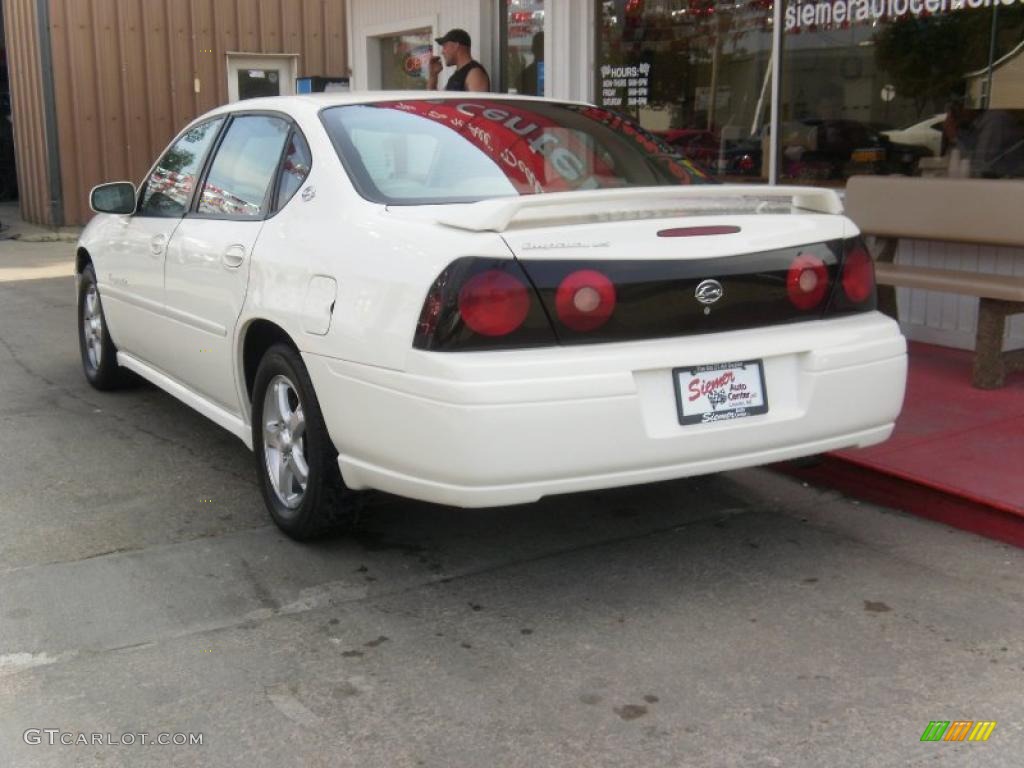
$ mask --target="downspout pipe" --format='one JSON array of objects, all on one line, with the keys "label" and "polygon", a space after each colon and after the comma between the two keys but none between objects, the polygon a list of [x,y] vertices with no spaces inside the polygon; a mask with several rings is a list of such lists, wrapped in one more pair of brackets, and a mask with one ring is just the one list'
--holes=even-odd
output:
[{"label": "downspout pipe", "polygon": [[769,185],[777,185],[779,181],[779,162],[781,151],[780,121],[781,117],[781,98],[782,80],[781,75],[782,53],[784,41],[784,6],[787,0],[774,0],[773,7],[773,17],[771,63],[770,137],[769,148]]},{"label": "downspout pipe", "polygon": [[57,228],[64,225],[64,217],[59,146],[50,24],[49,0],[37,0],[36,5],[40,55],[41,79],[47,151],[50,222],[52,227]]}]

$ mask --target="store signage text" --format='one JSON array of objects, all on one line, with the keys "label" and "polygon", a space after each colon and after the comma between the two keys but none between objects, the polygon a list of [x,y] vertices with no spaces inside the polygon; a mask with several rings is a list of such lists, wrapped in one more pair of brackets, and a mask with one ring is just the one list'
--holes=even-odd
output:
[{"label": "store signage text", "polygon": [[919,17],[958,11],[991,7],[997,5],[1009,6],[1024,2],[1024,0],[830,0],[819,2],[798,0],[787,7],[785,17],[785,32],[798,32],[803,28],[871,22],[885,18],[894,19],[906,16]]},{"label": "store signage text", "polygon": [[[601,84],[602,105],[617,107],[624,105],[629,106],[644,106],[648,104],[649,92],[650,63],[644,62],[638,65],[630,66],[620,66],[602,65],[600,69],[602,79]],[[627,89],[624,101],[622,93],[623,88]]]}]

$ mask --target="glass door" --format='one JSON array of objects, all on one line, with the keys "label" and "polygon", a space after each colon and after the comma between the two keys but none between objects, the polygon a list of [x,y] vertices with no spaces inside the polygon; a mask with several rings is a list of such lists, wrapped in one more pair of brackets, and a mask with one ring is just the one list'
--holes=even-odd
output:
[{"label": "glass door", "polygon": [[379,46],[381,79],[380,88],[384,90],[426,90],[429,70],[429,62],[432,52],[431,28],[422,28],[376,38]]}]

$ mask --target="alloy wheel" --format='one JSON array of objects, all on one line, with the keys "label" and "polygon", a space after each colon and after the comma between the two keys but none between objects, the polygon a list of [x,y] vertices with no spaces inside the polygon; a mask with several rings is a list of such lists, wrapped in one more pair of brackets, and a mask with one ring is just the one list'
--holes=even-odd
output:
[{"label": "alloy wheel", "polygon": [[266,389],[262,412],[264,458],[269,479],[279,501],[290,510],[296,510],[301,504],[307,488],[309,473],[307,460],[305,428],[306,424],[301,401],[292,382],[284,376],[276,374]]},{"label": "alloy wheel", "polygon": [[91,369],[95,370],[99,368],[102,359],[103,347],[103,317],[98,292],[95,284],[91,284],[87,291],[84,303],[82,324],[88,362]]}]

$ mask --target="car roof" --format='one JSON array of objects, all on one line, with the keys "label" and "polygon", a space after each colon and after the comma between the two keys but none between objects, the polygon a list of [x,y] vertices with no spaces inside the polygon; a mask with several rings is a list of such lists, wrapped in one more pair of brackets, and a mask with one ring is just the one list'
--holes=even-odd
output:
[{"label": "car roof", "polygon": [[354,105],[396,100],[439,101],[465,100],[469,98],[481,101],[487,100],[545,102],[557,104],[572,104],[582,106],[593,106],[586,102],[562,100],[528,95],[481,92],[466,92],[414,90],[410,91],[377,91],[329,92],[283,96],[254,98],[221,106],[205,114],[210,115],[242,111],[263,110],[289,112],[296,110],[321,109],[333,106]]}]

